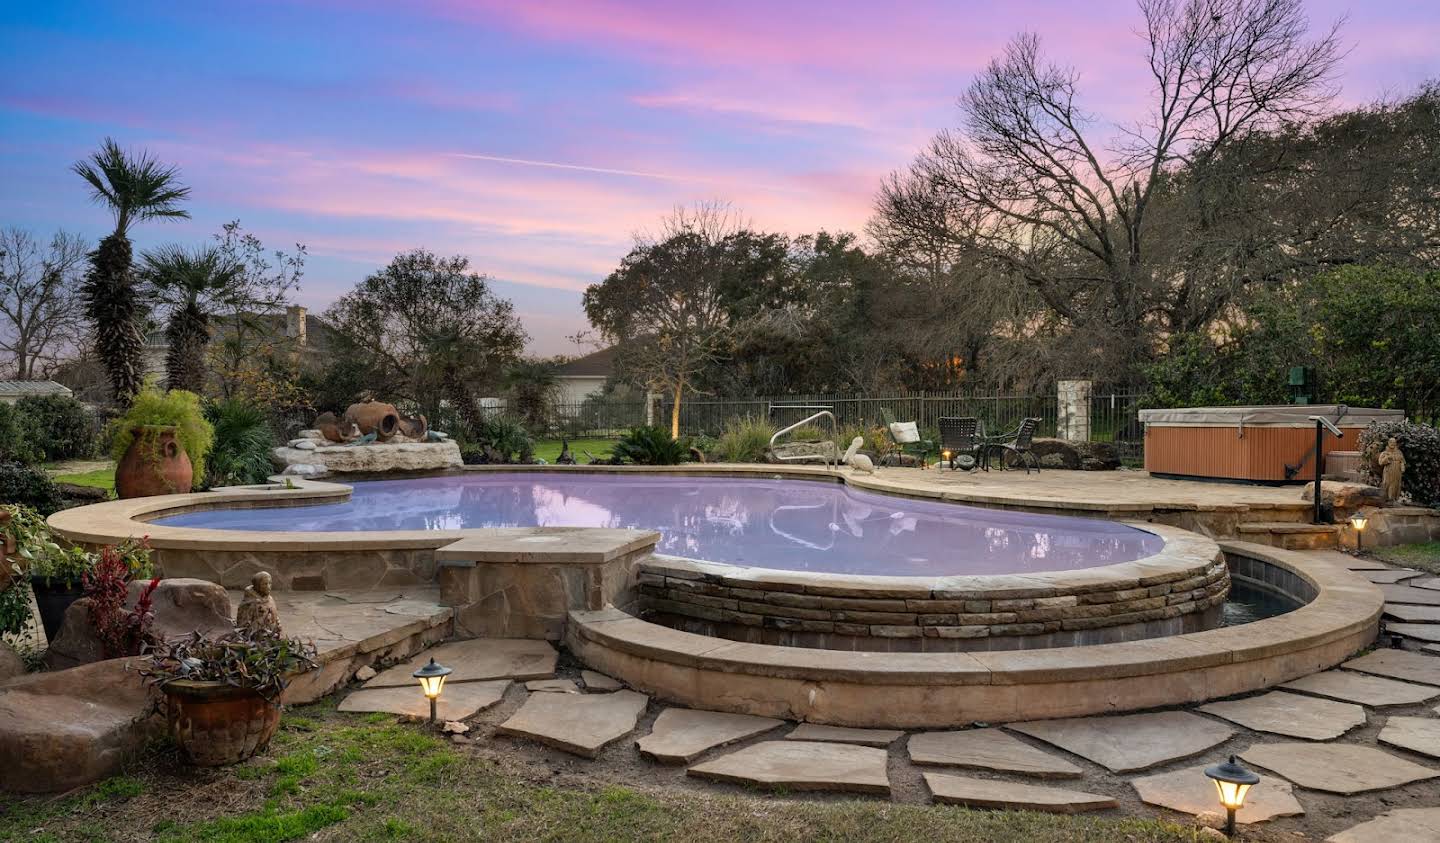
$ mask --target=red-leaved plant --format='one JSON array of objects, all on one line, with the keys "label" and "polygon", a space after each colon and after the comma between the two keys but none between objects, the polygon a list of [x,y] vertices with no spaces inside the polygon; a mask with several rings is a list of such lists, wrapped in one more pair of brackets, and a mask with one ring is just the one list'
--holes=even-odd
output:
[{"label": "red-leaved plant", "polygon": [[154,619],[152,608],[153,594],[161,579],[154,577],[141,592],[133,609],[125,608],[132,569],[123,550],[110,546],[105,546],[94,569],[81,575],[84,592],[89,601],[89,617],[106,659],[140,655],[147,646],[153,643],[150,629]]}]

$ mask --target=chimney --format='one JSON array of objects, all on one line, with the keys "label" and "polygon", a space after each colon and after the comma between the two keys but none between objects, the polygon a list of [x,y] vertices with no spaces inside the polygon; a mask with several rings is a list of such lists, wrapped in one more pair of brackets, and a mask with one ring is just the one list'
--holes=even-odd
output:
[{"label": "chimney", "polygon": [[297,346],[304,347],[306,343],[306,317],[307,311],[305,307],[297,305],[292,305],[287,308],[285,334],[286,338],[294,340]]}]

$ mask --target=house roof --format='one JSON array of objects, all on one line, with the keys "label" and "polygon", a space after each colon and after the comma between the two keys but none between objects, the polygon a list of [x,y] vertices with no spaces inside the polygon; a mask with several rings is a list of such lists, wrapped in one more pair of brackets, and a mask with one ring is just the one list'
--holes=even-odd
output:
[{"label": "house roof", "polygon": [[614,345],[576,359],[559,367],[556,374],[562,377],[611,377],[614,373],[614,365],[617,349]]},{"label": "house roof", "polygon": [[0,396],[9,397],[43,396],[50,395],[72,395],[72,391],[68,387],[51,380],[27,380],[23,381],[0,381]]}]

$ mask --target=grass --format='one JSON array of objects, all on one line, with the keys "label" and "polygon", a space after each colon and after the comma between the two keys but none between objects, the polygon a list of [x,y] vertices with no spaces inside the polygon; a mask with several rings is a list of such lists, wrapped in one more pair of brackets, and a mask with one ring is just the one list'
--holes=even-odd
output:
[{"label": "grass", "polygon": [[58,482],[68,483],[76,485],[99,488],[114,491],[114,479],[115,471],[114,466],[105,468],[79,473],[54,475],[52,479]]},{"label": "grass", "polygon": [[807,798],[655,786],[634,787],[600,783],[559,785],[542,769],[518,769],[515,760],[442,740],[421,726],[395,723],[394,719],[340,714],[324,703],[287,713],[267,756],[234,767],[209,770],[178,766],[169,750],[157,750],[124,776],[63,797],[23,797],[0,803],[0,840],[69,841],[90,840],[243,843],[269,843],[305,839],[357,841],[516,841],[749,840],[770,843],[795,840],[876,841],[927,839],[972,843],[991,841],[1166,843],[1203,840],[1194,828],[1146,818],[1078,817],[1019,812],[984,812],[948,806],[901,805],[878,799]]},{"label": "grass", "polygon": [[[568,440],[570,451],[581,465],[587,462],[586,451],[598,458],[609,458],[615,444],[615,440],[607,439],[585,438]],[[556,439],[535,442],[534,455],[553,465],[561,452],[561,441]]]},{"label": "grass", "polygon": [[1426,571],[1433,574],[1440,574],[1440,540],[1427,543],[1378,547],[1367,551],[1369,555],[1383,562]]}]

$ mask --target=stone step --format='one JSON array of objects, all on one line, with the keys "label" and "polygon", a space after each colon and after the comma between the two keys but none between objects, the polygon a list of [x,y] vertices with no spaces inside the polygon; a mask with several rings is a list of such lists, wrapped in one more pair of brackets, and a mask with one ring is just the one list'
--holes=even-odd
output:
[{"label": "stone step", "polygon": [[1339,525],[1319,525],[1296,522],[1253,522],[1238,524],[1237,531],[1244,540],[1291,550],[1329,549],[1337,547],[1342,529]]}]

